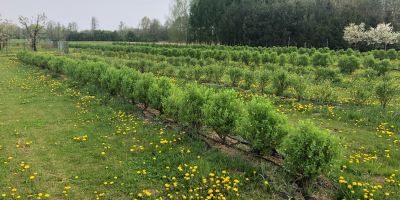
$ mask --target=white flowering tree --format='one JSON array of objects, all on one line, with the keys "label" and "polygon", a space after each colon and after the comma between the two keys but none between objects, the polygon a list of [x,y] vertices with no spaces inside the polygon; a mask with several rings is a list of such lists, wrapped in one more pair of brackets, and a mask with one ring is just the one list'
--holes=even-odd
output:
[{"label": "white flowering tree", "polygon": [[384,23],[380,23],[382,24],[378,24],[376,28],[371,28],[368,32],[367,30],[366,35],[369,35],[365,38],[372,38],[367,41],[367,44],[376,44],[380,45],[383,44],[386,52],[386,48],[388,44],[393,44],[398,42],[398,39],[400,35],[400,33],[393,30],[393,28],[390,23],[386,24]]},{"label": "white flowering tree", "polygon": [[[0,50],[2,49],[2,45],[5,45],[6,41],[7,43],[9,39],[11,39],[13,27],[10,21],[5,19],[5,20],[0,19]],[[0,16],[1,18],[1,14]]]},{"label": "white flowering tree", "polygon": [[344,40],[351,44],[355,43],[354,44],[355,46],[355,50],[357,50],[357,45],[358,43],[363,41],[365,36],[365,23],[361,23],[360,25],[357,25],[353,23],[350,23],[349,25],[345,27],[344,32]]}]

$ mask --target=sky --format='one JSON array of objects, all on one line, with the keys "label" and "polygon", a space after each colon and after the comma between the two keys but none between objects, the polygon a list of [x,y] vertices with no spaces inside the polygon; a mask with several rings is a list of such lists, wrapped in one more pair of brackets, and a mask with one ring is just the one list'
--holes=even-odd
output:
[{"label": "sky", "polygon": [[167,15],[169,11],[169,5],[172,0],[0,0],[0,9],[1,19],[7,19],[12,20],[13,23],[19,25],[18,18],[19,15],[30,18],[39,14],[45,13],[48,20],[52,20],[60,23],[66,26],[71,22],[77,22],[79,31],[89,29],[91,24],[91,17],[95,16],[99,22],[99,29],[106,30],[117,30],[120,20],[124,22],[126,26],[137,28],[141,19],[145,16],[149,17],[151,19],[156,18],[163,24],[165,23]]}]

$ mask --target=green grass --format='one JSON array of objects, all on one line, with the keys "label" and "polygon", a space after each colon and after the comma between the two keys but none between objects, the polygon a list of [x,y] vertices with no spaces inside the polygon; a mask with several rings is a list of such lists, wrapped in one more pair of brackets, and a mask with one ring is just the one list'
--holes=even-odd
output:
[{"label": "green grass", "polygon": [[[343,82],[331,84],[331,87],[335,87],[336,96],[331,105],[321,105],[317,103],[305,101],[299,102],[277,98],[273,98],[277,110],[285,114],[289,118],[290,124],[296,127],[299,120],[313,119],[314,123],[322,129],[329,129],[332,133],[340,136],[343,140],[342,144],[343,148],[343,156],[340,162],[340,168],[334,170],[329,174],[325,174],[332,182],[336,186],[337,198],[343,199],[363,199],[365,194],[371,197],[372,192],[374,199],[399,199],[400,195],[399,191],[400,183],[399,175],[400,161],[396,158],[400,157],[399,148],[400,137],[398,135],[400,128],[399,120],[398,116],[400,104],[399,91],[397,93],[396,98],[392,100],[389,107],[383,110],[375,95],[371,96],[368,104],[359,106],[352,105],[350,102],[349,88],[352,87],[352,74],[343,74]],[[253,92],[256,87],[248,93],[238,89],[238,94],[246,100],[257,94]],[[175,84],[183,87],[192,80],[175,79]],[[266,89],[271,98],[273,91],[271,85],[268,85]],[[316,86],[307,89],[307,96],[311,96]],[[389,73],[399,78],[399,73],[393,70]],[[229,78],[225,76],[222,82],[229,83]],[[91,54],[88,52],[78,53],[78,56]],[[223,89],[225,88],[211,85],[215,89]],[[293,91],[290,90],[285,93],[291,96]],[[397,60],[392,63],[397,67],[398,63]],[[317,81],[312,80],[313,84],[318,85]],[[376,84],[376,80],[372,80],[372,85]],[[362,190],[366,188],[368,192]],[[339,181],[342,176],[343,180]],[[355,187],[352,183],[356,183]]]},{"label": "green grass", "polygon": [[[0,199],[13,199],[19,197],[23,199],[32,198],[57,199],[135,199],[140,194],[146,196],[146,191],[153,194],[146,199],[167,198],[169,194],[182,199],[182,195],[206,198],[211,187],[214,195],[222,194],[228,199],[269,199],[274,191],[265,185],[263,177],[258,175],[261,171],[261,167],[255,167],[241,158],[220,153],[216,149],[206,150],[203,142],[190,139],[183,131],[166,129],[158,124],[147,123],[133,114],[137,109],[120,99],[111,97],[103,93],[95,86],[84,86],[71,79],[52,78],[51,72],[20,64],[12,59],[0,58],[0,146]],[[223,184],[216,181],[229,176],[230,180]],[[207,183],[203,183],[203,178],[207,179]],[[170,185],[168,191],[165,183]],[[232,189],[238,187],[238,192]],[[184,177],[191,177],[187,181]],[[236,185],[234,180],[239,180]]]},{"label": "green grass", "polygon": [[[115,199],[134,199],[144,190],[160,192],[149,198],[166,197],[170,194],[176,196],[176,192],[188,196],[190,187],[207,193],[204,188],[210,181],[210,172],[221,177],[224,169],[232,179],[240,180],[238,196],[232,190],[223,194],[230,199],[281,199],[277,194],[286,193],[286,200],[296,189],[290,176],[269,166],[264,169],[265,164],[255,167],[237,156],[223,154],[215,150],[206,151],[203,142],[193,140],[180,130],[169,131],[157,124],[143,123],[143,120],[132,114],[137,109],[121,99],[104,94],[97,86],[84,86],[72,79],[65,80],[50,78],[58,76],[49,71],[21,65],[5,59],[1,59],[0,86],[0,111],[1,131],[0,169],[7,173],[0,173],[0,180],[11,180],[0,184],[0,194],[5,194],[10,197],[12,188],[19,189],[15,194],[25,198],[29,195],[49,194],[56,199],[108,198]],[[299,120],[311,119],[320,129],[327,129],[342,138],[343,156],[339,163],[340,167],[325,175],[335,187],[327,189],[313,188],[310,192],[342,199],[363,199],[365,194],[376,199],[399,199],[400,176],[399,145],[399,131],[398,116],[399,99],[394,100],[387,110],[383,110],[372,96],[375,105],[354,106],[346,103],[349,75],[345,75],[344,82],[336,85],[339,104],[332,106],[306,102],[296,102],[289,100],[273,99],[276,109],[287,116],[291,125],[296,127]],[[247,92],[237,89],[239,95],[246,100],[257,94],[254,89]],[[192,80],[173,79],[178,86],[183,87]],[[190,181],[184,179],[186,172],[190,175],[194,165],[198,167]],[[16,148],[18,141],[22,143],[32,141],[27,148]],[[22,172],[21,161],[31,166],[26,172]],[[171,144],[160,144],[161,139],[171,141]],[[267,88],[268,94],[273,94],[270,84]],[[29,178],[34,172],[38,173],[33,180]],[[260,160],[254,159],[253,164],[258,166]],[[267,187],[263,184],[266,179],[270,182]],[[169,184],[172,189],[166,190],[165,184]],[[230,78],[224,77],[222,82],[228,82]],[[208,178],[206,184],[202,183],[202,178]],[[225,89],[219,86],[209,86],[218,89]],[[179,187],[172,187],[175,181]],[[182,171],[178,171],[178,166],[182,166]],[[87,140],[81,141],[86,134]],[[67,198],[63,192],[69,193]]]}]

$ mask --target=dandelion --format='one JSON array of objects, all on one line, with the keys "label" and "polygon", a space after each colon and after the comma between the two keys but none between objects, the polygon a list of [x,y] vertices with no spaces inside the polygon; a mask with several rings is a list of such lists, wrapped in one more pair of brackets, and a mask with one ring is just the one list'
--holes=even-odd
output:
[{"label": "dandelion", "polygon": [[35,176],[30,176],[30,178],[31,180],[35,178]]}]

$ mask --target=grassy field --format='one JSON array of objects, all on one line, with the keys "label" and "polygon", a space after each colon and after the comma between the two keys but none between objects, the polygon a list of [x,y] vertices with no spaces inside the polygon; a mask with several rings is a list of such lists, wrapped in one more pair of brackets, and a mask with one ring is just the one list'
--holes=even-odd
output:
[{"label": "grassy field", "polygon": [[254,166],[240,158],[220,153],[216,149],[206,150],[203,142],[190,139],[183,131],[166,129],[158,124],[147,123],[133,114],[137,109],[103,93],[95,86],[83,86],[71,79],[61,79],[47,71],[20,64],[13,59],[1,58],[0,63],[0,139],[0,199],[97,199],[132,199],[141,198],[150,199],[183,198],[198,197],[203,199],[211,195],[217,196],[223,199],[269,199],[274,192],[260,174],[263,168]]},{"label": "grassy field", "polygon": [[[333,134],[340,136],[342,138],[343,156],[340,162],[340,168],[325,176],[329,178],[336,188],[332,192],[338,194],[336,198],[355,199],[362,199],[367,197],[370,199],[399,199],[400,195],[398,191],[399,187],[398,171],[400,167],[400,163],[396,158],[400,156],[398,130],[399,132],[398,116],[400,104],[400,99],[397,94],[385,110],[381,106],[372,88],[372,94],[369,98],[370,103],[362,105],[353,105],[350,103],[353,86],[354,76],[348,73],[343,73],[341,76],[342,81],[337,83],[331,83],[330,87],[335,89],[332,103],[328,105],[310,101],[302,101],[298,102],[290,99],[275,98],[270,84],[266,88],[278,111],[284,114],[289,118],[290,124],[296,128],[299,120],[312,119],[317,126],[321,129],[328,130]],[[104,59],[117,67],[119,62],[123,59],[115,58],[105,58],[101,55],[93,55],[90,51],[86,52],[74,54],[79,59],[89,59],[91,55],[99,60]],[[258,85],[253,85],[248,92],[237,88],[239,95],[247,99],[259,94],[257,91]],[[316,91],[320,90],[319,81],[312,81],[306,92],[308,97],[312,97]],[[181,79],[174,77],[175,83],[182,86],[189,82],[193,82],[192,78]],[[230,83],[230,78],[225,74],[220,82],[224,83]],[[154,56],[141,54],[139,60],[147,57],[148,60],[154,60]],[[392,65],[394,69],[398,68],[399,60],[393,60]],[[365,84],[373,87],[376,83],[377,79],[372,79],[370,82]],[[391,76],[399,77],[398,71],[394,70],[389,73]],[[225,88],[212,84],[205,84],[215,89],[221,89]],[[285,94],[293,95],[292,90]],[[161,72],[158,75],[167,75]],[[336,61],[333,66],[338,64]]]},{"label": "grassy field", "polygon": [[[27,198],[72,199],[187,199],[204,199],[208,198],[227,199],[304,199],[294,178],[275,164],[271,164],[255,157],[246,155],[227,147],[210,141],[212,148],[179,128],[172,128],[138,117],[138,108],[119,98],[110,96],[94,85],[85,85],[69,77],[61,77],[49,71],[18,63],[15,57],[0,59],[0,104],[0,171],[0,191],[1,199]],[[319,127],[341,137],[343,153],[337,168],[319,178],[315,184],[305,187],[309,195],[317,199],[399,199],[400,177],[399,144],[400,138],[398,133],[400,125],[396,124],[400,102],[397,96],[384,111],[373,95],[370,104],[358,106],[347,104],[352,76],[344,73],[341,82],[332,84],[337,94],[334,105],[319,104],[311,101],[297,101],[276,97],[270,92],[269,96],[272,100],[277,111],[287,116],[290,126],[297,127],[299,120],[311,119]],[[236,89],[239,96],[246,100],[258,94],[256,84],[249,90]],[[173,78],[173,83],[182,88],[194,80]],[[72,58],[104,57],[84,53],[72,53]],[[231,87],[225,85],[203,84],[218,90]],[[124,62],[117,58],[107,58],[112,64]],[[269,156],[267,158],[281,164],[284,160]],[[311,95],[313,90],[318,87],[317,83],[306,91]],[[229,83],[229,77],[225,75],[221,82]],[[392,76],[399,77],[398,71],[391,71]],[[273,90],[269,84],[265,90]],[[209,130],[203,130],[205,134],[210,134]]]}]

